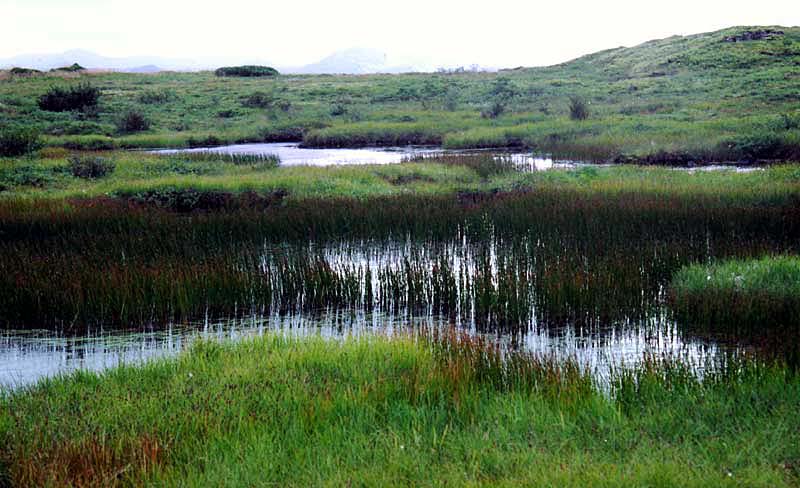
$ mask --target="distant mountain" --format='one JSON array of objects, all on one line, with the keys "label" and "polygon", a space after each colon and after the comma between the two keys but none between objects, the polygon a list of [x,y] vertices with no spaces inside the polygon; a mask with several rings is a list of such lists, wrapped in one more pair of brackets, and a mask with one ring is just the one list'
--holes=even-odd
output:
[{"label": "distant mountain", "polygon": [[[148,56],[124,57],[106,57],[87,50],[76,49],[59,53],[22,55],[6,59],[0,59],[0,70],[15,67],[31,68],[44,71],[76,63],[88,69],[141,73],[151,73],[161,71],[189,71],[212,70],[222,66],[249,64],[274,66],[271,62],[242,57],[190,59],[176,59]],[[419,59],[396,57],[390,57],[383,51],[367,48],[352,48],[336,52],[314,63],[301,66],[275,66],[282,73],[312,74],[361,74],[384,73],[428,72],[435,71],[437,67]],[[475,66],[468,68],[454,68],[451,70],[475,70]]]},{"label": "distant mountain", "polygon": [[125,70],[128,72],[135,73],[156,73],[162,71],[166,71],[161,68],[155,65],[147,65],[143,66],[135,67]]},{"label": "distant mountain", "polygon": [[282,69],[283,72],[306,74],[360,74],[383,73],[395,73],[433,71],[423,63],[404,60],[394,61],[383,51],[367,48],[351,48],[342,51],[338,51],[317,62],[300,67],[287,67]]},{"label": "distant mountain", "polygon": [[193,71],[212,68],[190,59],[172,59],[148,56],[126,57],[119,58],[102,56],[90,51],[76,49],[60,53],[20,55],[12,58],[0,59],[0,69],[15,67],[33,68],[44,71],[77,63],[88,69],[95,69],[131,72],[151,72],[164,70]]}]

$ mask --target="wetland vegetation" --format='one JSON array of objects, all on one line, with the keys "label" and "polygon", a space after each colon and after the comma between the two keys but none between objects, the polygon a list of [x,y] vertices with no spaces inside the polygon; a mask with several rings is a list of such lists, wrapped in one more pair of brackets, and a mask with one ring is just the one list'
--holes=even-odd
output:
[{"label": "wetland vegetation", "polygon": [[[0,486],[69,485],[417,484],[672,485],[800,486],[800,348],[800,266],[800,90],[800,30],[791,27],[758,39],[739,28],[597,53],[559,66],[499,72],[352,76],[295,76],[242,67],[245,72],[132,74],[73,72],[10,74],[0,79],[0,327],[12,340],[19,331],[45,331],[70,336],[244,318],[348,316],[352,325],[331,327],[329,337],[293,338],[274,330],[230,344],[200,340],[176,357],[51,378],[0,393]],[[285,166],[278,155],[199,152],[158,153],[124,149],[206,147],[231,142],[295,141],[306,147],[432,144],[448,149],[494,149],[475,152],[411,152],[396,164]],[[631,331],[645,347],[624,357],[580,359],[557,347],[533,352],[525,338],[543,332],[611,343]],[[532,172],[502,149],[603,163]],[[738,164],[727,168],[679,168],[711,161]],[[701,345],[673,354],[667,343]]]}]

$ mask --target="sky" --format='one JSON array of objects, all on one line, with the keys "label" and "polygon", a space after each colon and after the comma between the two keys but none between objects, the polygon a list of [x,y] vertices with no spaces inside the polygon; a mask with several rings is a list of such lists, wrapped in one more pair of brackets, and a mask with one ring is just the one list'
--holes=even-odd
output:
[{"label": "sky", "polygon": [[341,0],[247,1],[125,0],[0,0],[0,58],[32,53],[52,53],[81,48],[106,56],[156,56],[174,58],[268,61],[277,66],[296,66],[312,63],[338,50],[354,47],[377,48],[387,53],[389,60],[423,62],[435,66],[478,65],[496,67],[536,66],[553,64],[607,48],[634,45],[652,39],[710,31],[734,25],[800,25],[800,5],[797,0],[710,0],[663,0],[655,3],[644,0],[587,1],[563,0],[538,1],[402,0],[385,1]]}]

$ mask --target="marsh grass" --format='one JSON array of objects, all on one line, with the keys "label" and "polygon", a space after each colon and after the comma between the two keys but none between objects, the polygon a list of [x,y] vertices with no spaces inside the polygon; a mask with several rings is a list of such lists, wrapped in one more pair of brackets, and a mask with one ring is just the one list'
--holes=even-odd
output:
[{"label": "marsh grass", "polygon": [[768,256],[749,260],[725,260],[706,265],[694,264],[680,269],[671,280],[671,303],[674,311],[680,320],[692,327],[710,332],[766,338],[777,330],[785,337],[797,336],[800,325],[800,259],[794,256]]},{"label": "marsh grass", "polygon": [[476,172],[480,177],[484,179],[510,172],[512,172],[517,168],[509,156],[501,154],[485,153],[465,153],[461,154],[431,153],[414,155],[404,158],[404,162],[419,163],[431,163],[440,164],[446,166],[460,166],[468,168]]},{"label": "marsh grass", "polygon": [[698,379],[679,360],[654,359],[639,368],[622,367],[615,374],[611,391],[599,387],[584,370],[574,364],[510,351],[502,354],[490,343],[445,332],[438,337],[346,339],[340,342],[313,338],[295,339],[274,335],[232,343],[199,342],[179,357],[138,366],[121,366],[101,374],[80,372],[0,396],[0,476],[12,485],[51,485],[118,486],[146,484],[238,486],[256,482],[290,485],[347,484],[350,480],[379,485],[406,483],[576,485],[678,483],[684,486],[794,486],[798,439],[796,414],[800,392],[798,378],[777,366],[750,359],[729,362]]},{"label": "marsh grass", "polygon": [[[437,178],[474,173],[469,167],[410,163],[393,167],[341,168],[280,168],[261,173],[275,175],[270,184],[231,191],[215,186],[197,186],[196,175],[187,186],[142,184],[115,190],[116,197],[73,199],[9,199],[0,203],[1,242],[0,315],[15,325],[103,323],[123,326],[135,323],[180,321],[211,314],[316,312],[327,307],[417,315],[431,314],[466,319],[485,330],[524,331],[533,320],[550,325],[581,324],[588,326],[645,319],[663,306],[663,290],[674,272],[685,264],[714,257],[750,256],[768,252],[797,252],[796,186],[791,166],[750,174],[727,173],[694,175],[668,170],[590,170],[556,172],[543,175],[507,174],[525,177],[530,189],[509,191],[487,190],[405,193],[359,198],[303,195],[296,182],[317,174],[329,184],[333,173],[352,181],[362,177],[396,191],[435,184],[428,181],[393,183],[387,179],[416,174]],[[215,161],[174,161],[169,157],[154,157],[135,171],[172,171],[173,166],[212,172],[221,164]],[[107,180],[133,168],[120,166]],[[400,245],[406,250],[400,254],[391,250]],[[285,246],[293,252],[273,250]]]},{"label": "marsh grass", "polygon": [[276,168],[280,163],[280,159],[278,155],[272,154],[246,154],[226,153],[207,151],[190,151],[192,152],[176,153],[168,157],[178,160],[184,160],[194,162],[217,162],[242,166],[256,166],[262,168]]}]

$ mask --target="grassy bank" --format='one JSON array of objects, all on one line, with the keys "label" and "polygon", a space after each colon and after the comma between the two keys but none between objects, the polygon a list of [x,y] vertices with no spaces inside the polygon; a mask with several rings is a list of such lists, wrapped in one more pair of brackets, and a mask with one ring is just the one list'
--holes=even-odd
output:
[{"label": "grassy bank", "polygon": [[672,281],[671,299],[674,310],[680,319],[699,329],[720,333],[733,333],[744,330],[751,335],[765,337],[779,329],[782,335],[795,336],[800,328],[800,259],[792,256],[778,256],[747,260],[727,260],[708,265],[694,264],[678,271]]},{"label": "grassy bank", "polygon": [[[395,144],[441,144],[451,147],[525,147],[559,156],[590,160],[678,164],[714,160],[797,160],[800,156],[800,122],[796,68],[800,54],[800,29],[781,28],[782,34],[745,42],[729,42],[725,39],[756,28],[737,27],[710,33],[652,41],[638,46],[603,51],[552,67],[506,70],[496,73],[471,72],[364,76],[285,75],[262,78],[217,77],[212,73],[123,74],[119,73],[55,73],[19,76],[0,74],[0,114],[5,124],[18,124],[42,133],[41,143],[77,149],[184,147],[260,141],[301,141],[310,146],[342,147]],[[60,112],[44,111],[36,101],[54,87],[75,87],[87,82],[101,91],[95,106]],[[581,99],[589,117],[582,121],[570,118],[570,100]],[[138,133],[125,129],[124,119],[133,112],[146,122]]]},{"label": "grassy bank", "polygon": [[[164,155],[119,151],[81,152],[47,148],[24,158],[0,159],[0,200],[27,198],[69,198],[129,196],[147,192],[192,189],[199,191],[216,191],[233,193],[286,191],[291,200],[313,198],[363,198],[397,195],[439,195],[467,191],[493,192],[526,189],[559,189],[608,194],[630,192],[653,194],[706,195],[724,200],[785,200],[794,196],[800,183],[800,170],[797,165],[783,164],[748,173],[736,174],[732,171],[702,171],[692,172],[627,165],[533,172],[516,171],[511,163],[488,154],[431,155],[401,164],[323,167],[291,166],[276,167],[269,158],[233,158],[220,155],[188,153]],[[111,168],[106,174],[94,177],[73,173],[73,161],[92,161],[98,159]]]},{"label": "grassy bank", "polygon": [[473,341],[449,340],[432,347],[406,339],[361,339],[335,343],[314,339],[295,340],[271,336],[235,344],[200,343],[177,359],[159,361],[145,366],[117,368],[102,374],[78,373],[0,397],[0,478],[15,485],[71,484],[85,486],[148,484],[195,486],[389,484],[535,484],[539,486],[797,486],[800,452],[796,411],[800,406],[800,381],[778,367],[738,360],[697,381],[678,361],[653,360],[637,370],[618,370],[610,396],[600,391],[586,371],[575,365],[517,355],[504,364],[491,349]]}]

